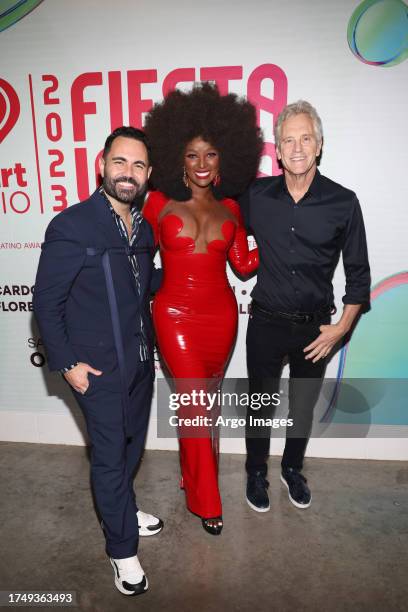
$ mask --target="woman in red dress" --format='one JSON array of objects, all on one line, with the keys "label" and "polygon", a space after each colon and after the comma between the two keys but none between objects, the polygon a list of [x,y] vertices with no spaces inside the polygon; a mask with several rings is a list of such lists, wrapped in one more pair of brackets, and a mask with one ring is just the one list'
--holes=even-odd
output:
[{"label": "woman in red dress", "polygon": [[[226,274],[227,258],[237,273],[246,276],[256,269],[258,261],[257,249],[250,251],[238,204],[226,195],[241,193],[256,173],[262,148],[262,140],[256,124],[255,110],[251,104],[232,95],[221,96],[215,86],[204,84],[187,93],[174,91],[160,104],[156,105],[147,117],[145,128],[152,150],[152,183],[159,190],[149,193],[142,214],[150,222],[161,254],[163,269],[163,283],[153,302],[153,317],[160,353],[180,393],[199,389],[214,391],[221,381],[233,348],[237,330],[237,304]],[[221,501],[218,486],[218,439],[213,430],[201,430],[192,437],[188,437],[188,427],[179,431],[180,459],[183,486],[189,510],[201,517],[204,530],[218,536],[223,526]],[[202,406],[194,415],[212,415]]]}]

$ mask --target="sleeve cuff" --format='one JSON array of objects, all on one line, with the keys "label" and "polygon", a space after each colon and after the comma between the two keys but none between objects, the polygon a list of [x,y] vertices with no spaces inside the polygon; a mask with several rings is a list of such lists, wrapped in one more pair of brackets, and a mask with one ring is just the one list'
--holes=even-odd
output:
[{"label": "sleeve cuff", "polygon": [[69,371],[78,365],[79,362],[76,362],[66,367],[60,369],[59,371],[62,375]]}]

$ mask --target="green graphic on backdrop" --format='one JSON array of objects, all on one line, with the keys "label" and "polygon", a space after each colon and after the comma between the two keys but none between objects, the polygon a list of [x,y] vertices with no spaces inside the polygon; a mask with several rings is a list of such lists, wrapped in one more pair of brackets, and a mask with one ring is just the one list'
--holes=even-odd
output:
[{"label": "green graphic on backdrop", "polygon": [[336,423],[387,425],[408,425],[408,399],[407,392],[408,370],[408,328],[407,324],[408,302],[408,272],[402,272],[385,279],[373,287],[371,294],[372,310],[360,319],[350,342],[341,351],[336,387],[324,420]]},{"label": "green graphic on backdrop", "polygon": [[18,1],[14,0],[0,0],[0,32],[10,27],[20,20],[37,7],[43,0],[22,0]]},{"label": "green graphic on backdrop", "polygon": [[364,0],[354,11],[348,25],[347,36],[350,49],[359,60],[370,65],[382,67],[390,67],[400,63],[408,57],[408,7],[403,0]]}]

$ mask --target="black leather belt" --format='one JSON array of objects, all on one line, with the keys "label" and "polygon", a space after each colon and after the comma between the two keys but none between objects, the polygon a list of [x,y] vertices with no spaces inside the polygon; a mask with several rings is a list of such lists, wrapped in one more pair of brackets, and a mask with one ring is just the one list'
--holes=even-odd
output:
[{"label": "black leather belt", "polygon": [[336,311],[335,307],[332,307],[313,312],[305,313],[289,313],[278,311],[270,311],[260,306],[256,301],[252,301],[251,310],[253,312],[259,312],[267,316],[272,319],[283,319],[302,324],[318,321],[327,315],[334,314]]}]

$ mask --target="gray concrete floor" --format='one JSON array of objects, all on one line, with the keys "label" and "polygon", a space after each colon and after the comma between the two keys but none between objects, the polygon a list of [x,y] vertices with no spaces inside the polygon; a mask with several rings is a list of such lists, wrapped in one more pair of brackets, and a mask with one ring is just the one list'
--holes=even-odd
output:
[{"label": "gray concrete floor", "polygon": [[1,521],[0,590],[76,590],[80,609],[95,612],[136,610],[153,612],[171,610],[200,612],[229,611],[382,611],[408,610],[408,468],[406,463],[392,462],[308,459],[304,468],[313,493],[312,507],[300,511],[290,504],[286,490],[279,480],[279,459],[271,458],[269,474],[272,511],[262,514],[251,511],[244,498],[244,456],[221,455],[221,489],[223,497],[225,526],[221,536],[215,537],[204,532],[199,519],[185,509],[184,494],[178,487],[178,456],[175,452],[147,451],[135,482],[141,509],[159,514],[165,521],[165,528],[160,535],[140,540],[139,557],[149,579],[149,592],[132,599],[121,595],[113,586],[113,573],[104,552],[104,541],[94,511],[90,489],[88,456],[86,448],[51,445],[0,443],[0,479]]}]

